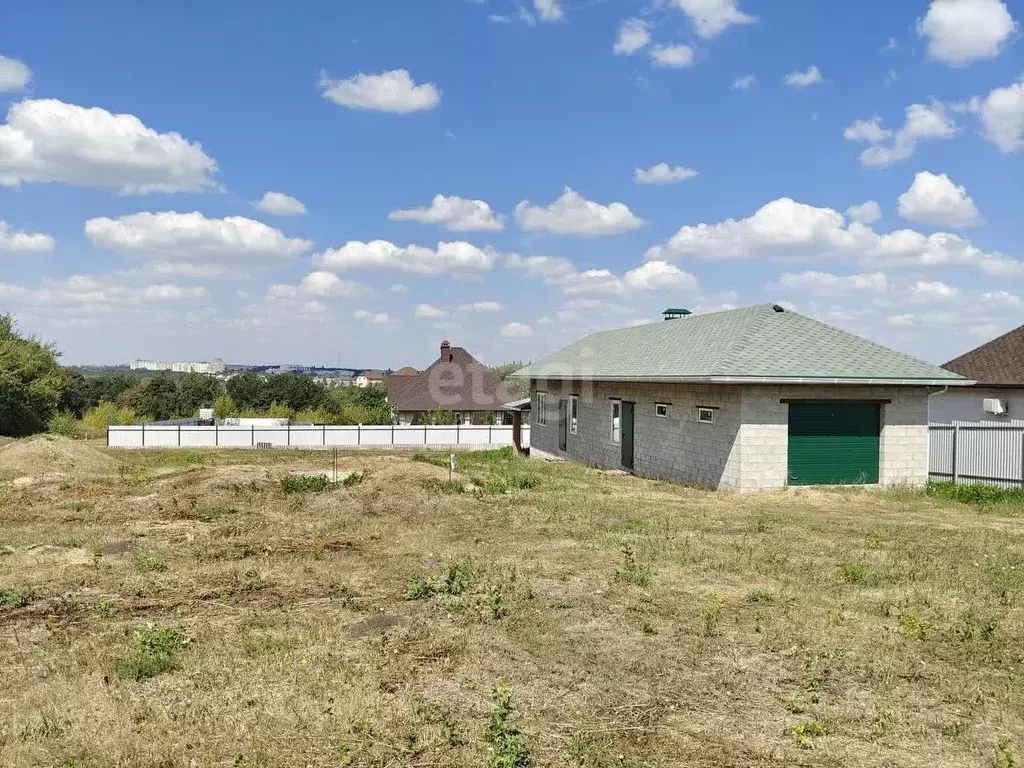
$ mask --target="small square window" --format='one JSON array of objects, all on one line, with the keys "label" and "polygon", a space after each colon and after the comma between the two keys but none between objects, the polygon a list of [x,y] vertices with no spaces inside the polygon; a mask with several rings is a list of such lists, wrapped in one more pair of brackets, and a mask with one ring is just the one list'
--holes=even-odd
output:
[{"label": "small square window", "polygon": [[697,419],[699,423],[713,424],[715,420],[715,409],[698,407],[697,412]]},{"label": "small square window", "polygon": [[537,406],[536,423],[541,426],[545,426],[547,422],[547,406],[546,404],[547,392],[537,392]]},{"label": "small square window", "polygon": [[669,405],[662,403],[658,403],[655,405],[656,415],[657,417],[666,418],[668,417],[669,409]]}]

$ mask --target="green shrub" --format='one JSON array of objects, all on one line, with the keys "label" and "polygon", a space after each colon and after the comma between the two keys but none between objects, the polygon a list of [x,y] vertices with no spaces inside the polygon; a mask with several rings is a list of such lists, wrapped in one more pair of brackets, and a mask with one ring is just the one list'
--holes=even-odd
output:
[{"label": "green shrub", "polygon": [[55,415],[51,420],[49,424],[48,431],[52,434],[60,435],[71,438],[78,438],[80,435],[80,426],[78,421],[72,413],[66,412],[62,412]]},{"label": "green shrub", "polygon": [[350,473],[341,480],[340,483],[344,488],[352,487],[361,483],[364,478],[364,472],[355,471]]},{"label": "green shrub", "polygon": [[622,549],[624,561],[623,565],[615,570],[614,580],[617,582],[631,584],[642,587],[649,586],[651,578],[651,570],[649,566],[639,563],[631,546],[627,542]]},{"label": "green shrub", "polygon": [[845,583],[863,586],[876,586],[881,583],[881,579],[878,573],[868,566],[850,562],[846,562],[839,565],[840,577]]},{"label": "green shrub", "polygon": [[816,720],[808,720],[800,723],[794,727],[793,732],[797,739],[799,746],[804,749],[812,749],[814,746],[813,738],[825,735],[826,731],[824,726]]},{"label": "green shrub", "polygon": [[937,482],[929,484],[926,491],[929,496],[945,500],[968,504],[982,505],[1000,503],[1024,504],[1024,489],[1016,488],[1005,488],[978,483],[960,484],[949,482]]},{"label": "green shrub", "polygon": [[106,431],[109,426],[129,425],[135,423],[137,419],[135,412],[129,408],[121,407],[109,402],[102,402],[90,409],[83,415],[82,422],[83,429],[88,433],[95,435]]},{"label": "green shrub", "polygon": [[524,735],[513,721],[514,709],[511,693],[502,686],[497,686],[492,693],[493,707],[485,734],[485,738],[491,748],[486,768],[522,768],[529,765],[531,761],[530,752]]},{"label": "green shrub", "polygon": [[35,593],[31,587],[0,587],[0,606],[23,607],[34,601]]},{"label": "green shrub", "polygon": [[725,604],[724,598],[720,595],[716,593],[709,597],[701,613],[703,634],[708,637],[712,636],[716,633],[721,611]]},{"label": "green shrub", "polygon": [[143,572],[162,572],[168,570],[168,565],[165,557],[160,553],[152,551],[137,552],[134,557],[134,565],[137,570]]},{"label": "green shrub", "polygon": [[280,483],[282,491],[287,494],[298,493],[323,492],[332,490],[337,486],[325,475],[290,475],[281,479]]},{"label": "green shrub", "polygon": [[443,480],[431,478],[424,481],[423,485],[426,490],[437,493],[448,494],[464,494],[466,490],[465,486],[462,482],[454,480]]},{"label": "green shrub", "polygon": [[131,643],[133,653],[129,658],[118,660],[116,667],[116,672],[119,678],[137,681],[179,668],[177,652],[186,642],[184,634],[176,629],[151,626],[134,632]]}]

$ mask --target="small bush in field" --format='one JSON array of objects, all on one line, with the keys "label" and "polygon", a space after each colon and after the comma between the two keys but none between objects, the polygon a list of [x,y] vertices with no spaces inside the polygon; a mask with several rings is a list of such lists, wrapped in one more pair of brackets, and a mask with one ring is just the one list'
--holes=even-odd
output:
[{"label": "small bush in field", "polygon": [[631,584],[642,587],[650,586],[651,576],[651,570],[649,566],[639,563],[636,558],[635,552],[629,544],[625,544],[622,549],[624,561],[623,566],[616,569],[614,579],[618,582]]},{"label": "small bush in field", "polygon": [[137,552],[134,558],[134,565],[137,570],[143,572],[162,572],[168,570],[168,565],[166,559],[161,553],[152,551]]},{"label": "small bush in field", "polygon": [[325,475],[291,475],[281,479],[280,483],[282,491],[287,494],[300,493],[316,493],[332,490],[337,486]]},{"label": "small bush in field", "polygon": [[51,420],[48,429],[49,433],[60,435],[71,438],[75,438],[79,437],[80,431],[80,426],[78,421],[73,414],[66,412],[56,414]]},{"label": "small bush in field", "polygon": [[132,654],[129,658],[118,660],[116,667],[116,672],[119,678],[137,681],[179,668],[177,652],[186,642],[184,634],[176,629],[151,626],[134,632],[132,639]]},{"label": "small bush in field", "polygon": [[465,485],[461,482],[453,480],[442,480],[434,478],[429,478],[423,484],[425,489],[434,493],[451,494],[464,494],[466,491]]},{"label": "small bush in field", "polygon": [[493,708],[485,734],[486,740],[490,746],[487,768],[523,768],[529,765],[531,760],[529,748],[524,735],[513,721],[515,710],[510,691],[499,685],[492,692]]},{"label": "small bush in field", "polygon": [[881,579],[878,573],[866,565],[849,562],[839,565],[840,577],[845,583],[863,586],[876,586],[881,583]]},{"label": "small bush in field", "polygon": [[361,483],[365,477],[363,472],[355,471],[357,472],[352,472],[346,476],[339,482],[344,488],[352,487]]},{"label": "small bush in field", "polygon": [[23,607],[31,603],[35,596],[34,590],[29,587],[0,587],[0,606]]}]

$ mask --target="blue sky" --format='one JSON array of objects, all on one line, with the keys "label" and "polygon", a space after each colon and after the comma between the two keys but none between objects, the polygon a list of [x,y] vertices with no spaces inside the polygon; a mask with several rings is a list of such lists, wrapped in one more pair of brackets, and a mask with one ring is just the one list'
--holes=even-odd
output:
[{"label": "blue sky", "polygon": [[0,309],[15,312],[25,328],[59,344],[69,362],[119,363],[135,357],[387,366],[428,365],[441,337],[466,347],[487,362],[535,358],[597,329],[655,320],[666,305],[708,310],[772,300],[938,363],[1020,324],[1024,299],[1024,43],[1019,42],[1022,3],[997,0],[837,3],[742,0],[458,0],[312,3],[299,15],[276,3],[60,3],[60,12],[10,0],[0,6]]}]

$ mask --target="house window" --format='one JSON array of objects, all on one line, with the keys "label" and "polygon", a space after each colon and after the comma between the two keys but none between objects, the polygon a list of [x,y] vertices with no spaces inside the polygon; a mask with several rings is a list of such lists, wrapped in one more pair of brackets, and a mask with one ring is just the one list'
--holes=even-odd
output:
[{"label": "house window", "polygon": [[570,434],[577,434],[578,422],[578,396],[572,395],[570,398],[570,411],[569,415],[570,423]]},{"label": "house window", "polygon": [[655,403],[656,416],[662,418],[667,418],[669,411],[669,405],[665,403]]},{"label": "house window", "polygon": [[610,433],[611,441],[616,444],[620,443],[621,437],[621,401],[613,400],[611,403],[611,416]]},{"label": "house window", "polygon": [[537,392],[537,424],[544,427],[547,423],[547,392]]},{"label": "house window", "polygon": [[699,423],[713,424],[715,420],[715,409],[704,407],[697,407],[697,419]]}]

